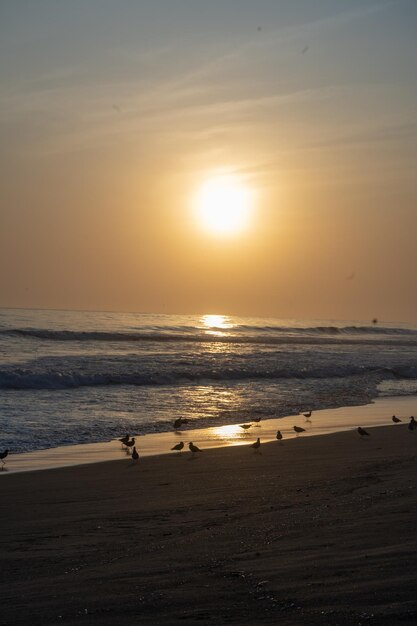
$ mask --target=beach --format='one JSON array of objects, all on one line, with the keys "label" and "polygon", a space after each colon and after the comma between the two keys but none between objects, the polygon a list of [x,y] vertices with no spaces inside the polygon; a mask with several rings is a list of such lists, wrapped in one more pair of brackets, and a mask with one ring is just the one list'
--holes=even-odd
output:
[{"label": "beach", "polygon": [[0,520],[2,548],[2,601],[1,624],[174,624],[178,623],[239,624],[415,624],[417,617],[415,592],[416,524],[417,496],[415,486],[417,433],[409,433],[406,423],[370,429],[371,437],[363,440],[353,431],[262,444],[259,455],[247,445],[205,450],[193,459],[190,453],[146,457],[133,466],[128,459],[51,470],[9,474],[0,481],[2,512]]}]

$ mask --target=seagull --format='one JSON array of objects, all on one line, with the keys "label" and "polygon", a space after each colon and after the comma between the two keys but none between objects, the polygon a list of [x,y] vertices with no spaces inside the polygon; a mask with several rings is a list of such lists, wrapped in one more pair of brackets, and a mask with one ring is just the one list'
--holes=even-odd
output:
[{"label": "seagull", "polygon": [[4,451],[0,453],[0,459],[2,464],[5,465],[5,461],[4,460],[8,455],[9,450],[7,449],[4,450]]},{"label": "seagull", "polygon": [[194,456],[196,452],[201,452],[201,451],[197,446],[192,443],[194,442],[189,442],[189,448],[193,455]]},{"label": "seagull", "polygon": [[394,415],[392,416],[392,420],[394,423],[398,423],[402,421],[402,420]]},{"label": "seagull", "polygon": [[174,421],[173,426],[174,430],[178,430],[182,425],[183,424],[188,422],[188,420],[180,417]]},{"label": "seagull", "polygon": [[139,455],[137,451],[135,446],[133,447],[132,456],[132,462],[136,464],[139,459]]},{"label": "seagull", "polygon": [[276,434],[276,439],[280,442],[282,441],[283,437],[283,436],[280,430],[278,430]]},{"label": "seagull", "polygon": [[128,452],[129,450],[129,449],[135,446],[135,438],[133,438],[129,441],[125,442],[124,446],[125,445],[127,449]]},{"label": "seagull", "polygon": [[258,437],[255,443],[251,444],[250,447],[254,449],[255,453],[259,453],[259,449],[261,444],[260,442],[260,438]]},{"label": "seagull", "polygon": [[179,454],[184,447],[184,443],[182,440],[181,442],[175,445],[171,448],[171,450],[175,450],[179,452]]},{"label": "seagull", "polygon": [[244,425],[240,425],[240,429],[241,428],[246,431],[247,430],[253,425],[251,424],[242,424]]},{"label": "seagull", "polygon": [[408,428],[410,432],[414,431],[417,427],[417,423],[414,417],[415,416],[411,416],[410,418],[410,422],[409,423]]},{"label": "seagull", "polygon": [[362,438],[370,435],[366,430],[361,427],[358,427],[357,430],[358,433],[361,437]]},{"label": "seagull", "polygon": [[303,432],[305,432],[305,429],[301,427],[297,426],[293,426],[293,428],[297,435]]}]

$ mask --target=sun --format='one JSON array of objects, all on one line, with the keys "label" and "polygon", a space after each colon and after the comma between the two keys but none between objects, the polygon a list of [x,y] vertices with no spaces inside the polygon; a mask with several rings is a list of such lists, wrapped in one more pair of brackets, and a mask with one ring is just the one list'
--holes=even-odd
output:
[{"label": "sun", "polygon": [[194,203],[198,221],[201,227],[210,232],[219,235],[232,235],[243,231],[248,225],[252,204],[252,192],[242,181],[239,176],[232,174],[224,174],[215,176],[203,182],[197,191]]}]

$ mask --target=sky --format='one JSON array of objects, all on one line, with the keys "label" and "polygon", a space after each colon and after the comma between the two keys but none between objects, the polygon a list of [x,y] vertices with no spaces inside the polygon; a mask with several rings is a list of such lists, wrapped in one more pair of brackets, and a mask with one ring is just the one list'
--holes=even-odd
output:
[{"label": "sky", "polygon": [[[210,313],[307,319],[384,320],[417,323],[417,1],[411,0],[112,0],[3,0],[0,4],[0,306],[204,314]],[[198,188],[219,172],[232,172],[254,196],[248,228],[225,238],[203,228],[196,215],[195,198]]]}]

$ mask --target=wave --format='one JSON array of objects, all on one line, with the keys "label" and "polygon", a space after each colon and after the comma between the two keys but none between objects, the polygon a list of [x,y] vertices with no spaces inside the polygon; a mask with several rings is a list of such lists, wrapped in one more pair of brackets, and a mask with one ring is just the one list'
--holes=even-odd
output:
[{"label": "wave", "polygon": [[255,370],[249,369],[230,368],[221,370],[213,369],[202,370],[195,372],[186,370],[171,373],[105,372],[82,373],[81,371],[57,371],[53,370],[39,371],[23,368],[0,371],[0,388],[19,390],[29,389],[46,390],[73,389],[73,388],[120,385],[146,386],[165,385],[177,385],[189,383],[272,380],[285,379],[332,379],[370,376],[379,380],[394,378],[417,380],[417,367],[403,366],[382,368],[375,366],[367,366],[342,365],[328,367],[299,369],[295,368]]},{"label": "wave", "polygon": [[392,342],[417,345],[417,330],[402,328],[358,326],[347,326],[343,327],[331,326],[303,327],[254,326],[241,325],[228,329],[212,327],[209,331],[194,327],[150,327],[135,331],[118,332],[105,331],[55,330],[32,328],[12,328],[0,330],[0,336],[66,342],[74,341],[79,342],[178,342],[213,343],[238,343],[269,344],[296,343],[307,344],[319,341],[324,344],[339,343]]}]

